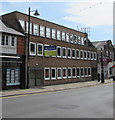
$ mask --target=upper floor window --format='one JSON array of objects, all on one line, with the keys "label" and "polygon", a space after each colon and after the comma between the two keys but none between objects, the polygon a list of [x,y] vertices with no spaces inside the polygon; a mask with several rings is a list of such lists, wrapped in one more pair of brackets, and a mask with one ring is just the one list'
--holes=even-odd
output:
[{"label": "upper floor window", "polygon": [[61,31],[57,30],[57,40],[61,40]]},{"label": "upper floor window", "polygon": [[75,49],[72,49],[72,58],[76,59],[75,58]]},{"label": "upper floor window", "polygon": [[52,29],[52,39],[56,39],[56,29]]},{"label": "upper floor window", "polygon": [[73,34],[70,34],[70,42],[73,43]]},{"label": "upper floor window", "polygon": [[81,44],[81,38],[82,37],[78,36],[78,42],[77,40],[78,44],[82,45]]},{"label": "upper floor window", "polygon": [[93,52],[91,52],[91,60],[93,60]]},{"label": "upper floor window", "polygon": [[[28,29],[29,25],[28,27],[28,22],[26,22],[26,31],[28,34]],[[32,23],[30,23],[30,34],[32,34]]]},{"label": "upper floor window", "polygon": [[84,51],[84,59],[87,59],[87,51]]},{"label": "upper floor window", "polygon": [[5,35],[2,35],[1,44],[1,45],[5,45]]},{"label": "upper floor window", "polygon": [[36,43],[30,42],[30,55],[36,55]]},{"label": "upper floor window", "polygon": [[49,38],[51,37],[51,29],[47,27],[46,30],[46,37]]},{"label": "upper floor window", "polygon": [[6,44],[8,47],[9,40],[9,36],[6,36]]},{"label": "upper floor window", "polygon": [[69,33],[66,33],[66,41],[69,42],[70,41],[69,38]]},{"label": "upper floor window", "polygon": [[62,41],[65,41],[65,32],[62,32]]},{"label": "upper floor window", "polygon": [[37,55],[39,56],[43,56],[43,44],[38,43],[37,46]]},{"label": "upper floor window", "polygon": [[36,24],[34,24],[34,30],[33,31],[34,33],[32,34],[37,35],[39,34],[39,26]]},{"label": "upper floor window", "polygon": [[74,40],[74,43],[77,44],[77,35],[74,35],[74,39],[73,37]]},{"label": "upper floor window", "polygon": [[6,46],[10,45],[9,44],[9,36],[5,35],[2,35],[1,44],[1,45]]},{"label": "upper floor window", "polygon": [[45,27],[40,25],[40,35],[41,37],[45,37]]},{"label": "upper floor window", "polygon": [[90,61],[90,51],[88,51],[88,58]]},{"label": "upper floor window", "polygon": [[24,32],[25,30],[25,21],[21,20],[19,20],[20,23],[22,28],[23,28]]},{"label": "upper floor window", "polygon": [[61,47],[57,46],[57,57],[61,57]]},{"label": "upper floor window", "polygon": [[66,48],[64,47],[62,47],[62,54],[63,58],[66,58]]},{"label": "upper floor window", "polygon": [[15,38],[13,36],[11,39],[11,46],[15,46]]},{"label": "upper floor window", "polygon": [[76,51],[76,56],[78,60],[80,56],[80,52],[78,48]]},{"label": "upper floor window", "polygon": [[97,55],[95,51],[94,53],[94,59],[95,61],[97,59]]},{"label": "upper floor window", "polygon": [[80,50],[80,58],[83,59],[83,50]]},{"label": "upper floor window", "polygon": [[67,48],[67,57],[70,58],[71,58],[71,48]]}]

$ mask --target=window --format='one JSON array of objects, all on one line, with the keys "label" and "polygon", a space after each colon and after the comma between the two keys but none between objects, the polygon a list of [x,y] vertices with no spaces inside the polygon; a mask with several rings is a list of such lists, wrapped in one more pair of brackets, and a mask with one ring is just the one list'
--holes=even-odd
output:
[{"label": "window", "polygon": [[69,33],[66,33],[66,41],[69,42]]},{"label": "window", "polygon": [[57,30],[57,40],[61,40],[61,31]]},{"label": "window", "polygon": [[39,35],[39,26],[36,24],[34,24],[34,32],[33,30],[34,34],[35,35]]},{"label": "window", "polygon": [[71,58],[71,48],[67,48],[67,57],[70,58]]},{"label": "window", "polygon": [[80,56],[80,52],[78,48],[76,51],[76,56],[78,60]]},{"label": "window", "polygon": [[51,79],[56,79],[56,68],[51,68]]},{"label": "window", "polygon": [[65,41],[65,32],[62,32],[62,41]]},{"label": "window", "polygon": [[9,38],[10,37],[6,36],[6,46],[8,46]]},{"label": "window", "polygon": [[88,60],[90,60],[90,51],[88,51]]},{"label": "window", "polygon": [[62,75],[63,73],[63,78],[67,78],[67,69],[65,68],[63,68]]},{"label": "window", "polygon": [[93,52],[91,52],[91,60],[93,60]]},{"label": "window", "polygon": [[44,71],[44,78],[45,80],[49,80],[50,78],[50,68],[45,68]]},{"label": "window", "polygon": [[70,66],[67,70],[68,75],[67,73],[69,79],[70,78],[72,77],[72,72]]},{"label": "window", "polygon": [[72,77],[75,78],[76,78],[76,68],[72,68]]},{"label": "window", "polygon": [[87,77],[88,71],[87,73],[87,68],[85,66],[84,73],[85,77]]},{"label": "window", "polygon": [[5,35],[2,35],[1,44],[1,45],[5,45]]},{"label": "window", "polygon": [[70,34],[70,42],[73,43],[73,34]]},{"label": "window", "polygon": [[62,69],[61,68],[57,68],[57,79],[61,79],[62,77]]},{"label": "window", "polygon": [[82,37],[78,36],[78,44],[82,45],[81,44],[81,38]]},{"label": "window", "polygon": [[20,23],[22,28],[23,28],[24,32],[25,30],[25,21],[21,20],[19,20]]},{"label": "window", "polygon": [[72,58],[76,59],[75,58],[75,49],[72,49]]},{"label": "window", "polygon": [[81,37],[81,44],[84,45],[84,37]]},{"label": "window", "polygon": [[81,68],[81,77],[84,77],[84,68]]},{"label": "window", "polygon": [[83,50],[80,50],[80,58],[83,59]]},{"label": "window", "polygon": [[91,76],[91,68],[88,68],[88,76]]},{"label": "window", "polygon": [[51,29],[50,28],[46,28],[46,37],[49,38],[51,37]]},{"label": "window", "polygon": [[52,39],[56,39],[56,30],[54,29],[52,29]]},{"label": "window", "polygon": [[95,61],[97,59],[97,55],[95,51],[94,53],[94,59]]},{"label": "window", "polygon": [[61,57],[61,47],[57,46],[57,57]]},{"label": "window", "polygon": [[40,35],[41,37],[45,37],[45,27],[40,25]]},{"label": "window", "polygon": [[62,47],[62,54],[63,58],[66,58],[66,48],[64,47]]},{"label": "window", "polygon": [[36,55],[36,43],[30,42],[30,55]]},{"label": "window", "polygon": [[13,38],[12,36],[11,41],[11,46],[15,46],[14,36]]},{"label": "window", "polygon": [[87,51],[84,51],[84,59],[87,59]]},{"label": "window", "polygon": [[[30,23],[30,34],[32,34],[32,23]],[[28,34],[28,22],[26,22],[26,31]]]},{"label": "window", "polygon": [[38,43],[37,46],[37,55],[39,56],[43,56],[43,44]]},{"label": "window", "polygon": [[74,35],[74,43],[77,44],[77,35]]},{"label": "window", "polygon": [[80,77],[80,68],[77,68],[76,74],[77,72],[77,77]]}]

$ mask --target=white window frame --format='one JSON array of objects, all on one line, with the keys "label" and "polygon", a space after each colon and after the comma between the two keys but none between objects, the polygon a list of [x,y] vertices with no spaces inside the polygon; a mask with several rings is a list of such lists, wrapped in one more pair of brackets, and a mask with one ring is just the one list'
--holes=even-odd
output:
[{"label": "white window frame", "polygon": [[[67,48],[67,58],[71,58],[72,56],[72,52],[71,48]],[[70,50],[70,56],[68,56],[68,50]]]},{"label": "white window frame", "polygon": [[[55,67],[51,67],[51,79],[54,80],[56,79],[56,68]],[[52,77],[52,72],[53,68],[55,71],[55,77]]]},{"label": "white window frame", "polygon": [[[88,51],[87,56],[88,60],[92,59],[91,58],[91,53],[92,52]],[[89,59],[88,56],[88,52],[89,54]]]},{"label": "white window frame", "polygon": [[66,41],[66,35],[65,37],[66,33],[62,31],[62,41]]},{"label": "white window frame", "polygon": [[73,36],[75,35],[71,34],[70,35],[70,43],[74,43]]},{"label": "white window frame", "polygon": [[68,33],[66,33],[66,42],[70,42],[70,38],[69,40],[70,34]]},{"label": "white window frame", "polygon": [[[76,70],[76,77],[79,78],[81,76],[80,71],[80,67],[77,67]],[[77,74],[77,69],[79,69],[79,77]]]},{"label": "white window frame", "polygon": [[[67,54],[66,47],[62,47],[62,57],[65,58],[66,58]],[[63,56],[63,49],[65,49],[65,56]]]},{"label": "white window frame", "polygon": [[39,32],[40,30],[40,35],[41,37],[45,37],[45,26],[41,25],[40,24],[40,28]]},{"label": "white window frame", "polygon": [[[67,78],[72,78],[72,69],[73,68],[69,67],[67,69]],[[70,77],[68,74],[68,70],[70,70]]]},{"label": "white window frame", "polygon": [[89,77],[91,77],[91,67],[88,67],[89,70],[90,68],[90,75],[88,74]]},{"label": "white window frame", "polygon": [[[74,49],[73,49],[72,48],[71,53],[72,55],[71,55],[74,60],[76,57],[76,50]],[[75,54],[75,57],[73,57],[73,51],[74,50]]]},{"label": "white window frame", "polygon": [[[67,69],[68,68],[64,67],[62,69],[62,75],[63,79],[66,79],[67,77]],[[63,74],[63,69],[65,69],[66,75],[64,78]]]},{"label": "white window frame", "polygon": [[[84,76],[87,77],[88,75],[88,68],[86,66],[84,69]],[[87,75],[85,74],[85,70],[86,68]]]},{"label": "white window frame", "polygon": [[92,53],[92,57],[91,60],[95,59],[94,58],[94,54],[95,53],[91,52]]},{"label": "white window frame", "polygon": [[[26,33],[28,33],[28,29],[29,25],[28,27],[28,21],[26,21]],[[32,23],[30,23],[30,34],[32,34]]]},{"label": "white window frame", "polygon": [[[84,59],[84,51],[82,50],[80,50],[80,59],[83,59]],[[82,53],[82,58],[81,57],[81,51]]]},{"label": "white window frame", "polygon": [[[79,59],[80,59],[80,50],[78,49],[76,49],[76,58]],[[77,57],[77,51],[79,51],[79,57]]]},{"label": "white window frame", "polygon": [[61,31],[57,30],[57,40],[61,40]]},{"label": "white window frame", "polygon": [[[62,69],[63,68],[59,67],[57,69],[57,79],[62,79]],[[58,70],[61,70],[61,76],[59,78],[58,75]]]},{"label": "white window frame", "polygon": [[[37,43],[37,55],[39,56],[43,56],[43,48],[44,48],[43,44],[39,43]],[[38,45],[41,45],[42,47],[42,54],[39,54],[38,51]]]},{"label": "white window frame", "polygon": [[[52,29],[52,39],[56,39],[56,29]],[[54,33],[54,31],[55,31],[55,32]]]},{"label": "white window frame", "polygon": [[[36,54],[36,43],[32,42],[30,42],[29,47],[29,54],[33,56],[37,55]],[[34,44],[35,46],[35,53],[31,53],[31,44]]]},{"label": "white window frame", "polygon": [[47,38],[51,38],[51,28],[47,27],[46,28],[46,36]]},{"label": "white window frame", "polygon": [[33,35],[37,35],[38,37],[39,33],[39,25],[37,24],[33,24]]},{"label": "white window frame", "polygon": [[84,67],[81,67],[80,69],[80,73],[81,73],[81,69],[83,69],[83,75],[81,74],[80,74],[82,78],[83,77],[84,77]]},{"label": "white window frame", "polygon": [[[49,67],[45,67],[44,70],[44,80],[50,80],[50,68]],[[49,78],[46,78],[45,75],[45,70],[48,69],[49,69]]]},{"label": "white window frame", "polygon": [[[62,48],[59,46],[57,46],[57,57],[61,58],[62,56]],[[58,48],[60,48],[60,57],[58,54]]]},{"label": "white window frame", "polygon": [[94,57],[95,55],[94,60],[97,60],[97,54],[98,53],[94,52]]},{"label": "white window frame", "polygon": [[[76,78],[76,67],[72,67],[72,78]],[[75,76],[73,76],[73,69],[75,69]]]},{"label": "white window frame", "polygon": [[[87,51],[85,49],[84,54],[84,59],[87,59],[88,59],[87,55]],[[85,51],[86,53],[86,58],[85,57]]]}]

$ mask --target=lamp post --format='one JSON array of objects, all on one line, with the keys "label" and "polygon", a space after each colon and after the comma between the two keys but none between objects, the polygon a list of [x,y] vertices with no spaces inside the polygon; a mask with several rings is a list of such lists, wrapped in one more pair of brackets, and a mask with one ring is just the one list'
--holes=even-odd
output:
[{"label": "lamp post", "polygon": [[27,47],[26,52],[26,88],[29,88],[29,49],[30,35],[30,13],[32,12],[36,12],[33,14],[36,16],[40,15],[37,10],[35,10],[31,11],[30,7],[29,6],[28,13],[28,29],[27,42],[26,40],[27,44],[26,42]]},{"label": "lamp post", "polygon": [[101,83],[104,83],[104,77],[103,64],[103,58],[102,47],[101,50]]}]

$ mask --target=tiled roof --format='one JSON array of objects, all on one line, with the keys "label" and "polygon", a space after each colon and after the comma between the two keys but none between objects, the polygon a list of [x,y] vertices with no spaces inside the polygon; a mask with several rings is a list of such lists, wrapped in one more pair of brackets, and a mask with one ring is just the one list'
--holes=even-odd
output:
[{"label": "tiled roof", "polygon": [[6,26],[2,21],[1,19],[0,22],[0,32],[11,33],[9,34],[18,35],[25,36],[23,34],[13,29]]}]

